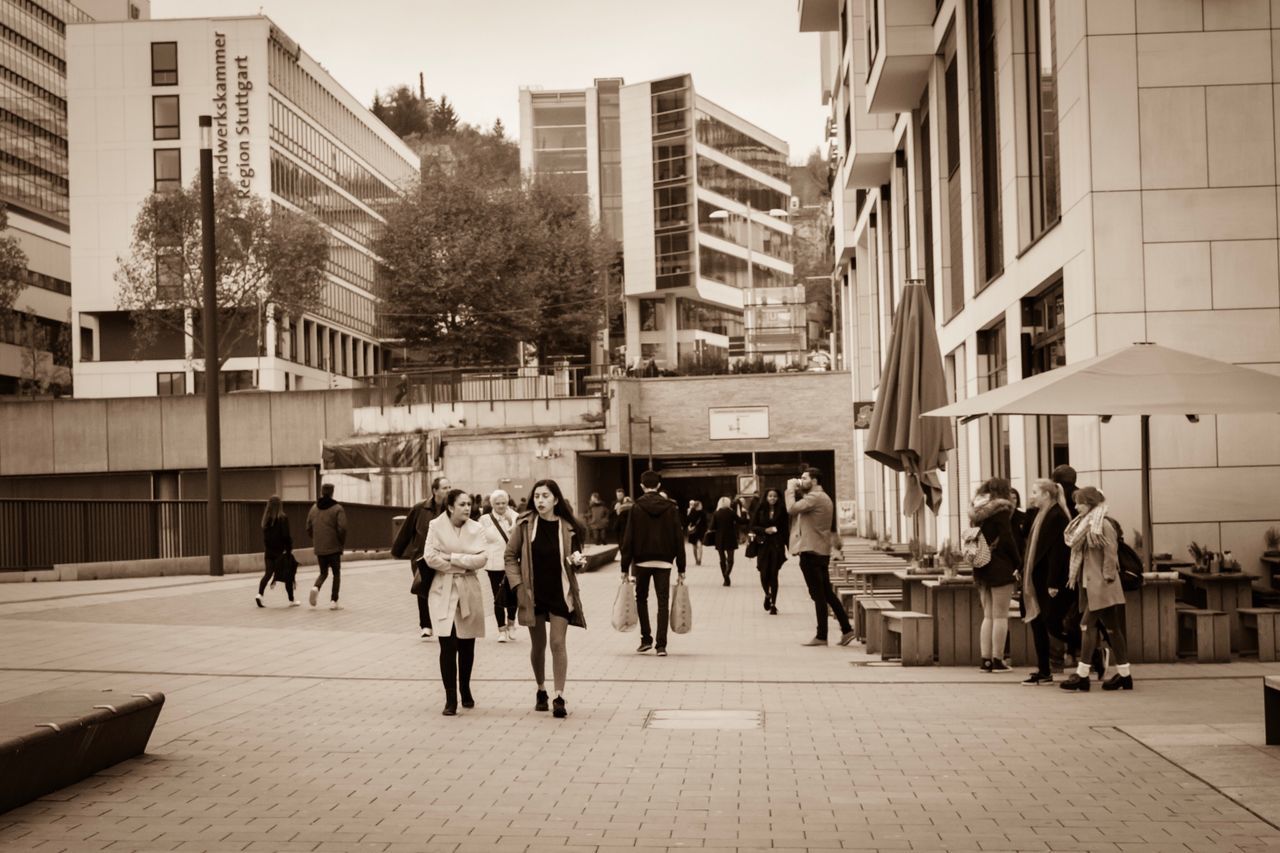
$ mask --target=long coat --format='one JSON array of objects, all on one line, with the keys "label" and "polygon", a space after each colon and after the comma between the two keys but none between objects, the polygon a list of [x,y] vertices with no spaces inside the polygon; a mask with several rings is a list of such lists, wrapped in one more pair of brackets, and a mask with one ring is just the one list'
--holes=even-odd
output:
[{"label": "long coat", "polygon": [[422,557],[435,571],[428,596],[432,626],[439,636],[447,638],[456,627],[459,640],[485,637],[485,608],[477,572],[485,567],[487,559],[486,533],[478,522],[468,519],[456,528],[447,514],[438,517],[430,523]]},{"label": "long coat", "polygon": [[1083,562],[1081,576],[1081,585],[1085,594],[1080,601],[1089,612],[1127,603],[1120,580],[1118,561],[1118,542],[1114,528],[1109,522],[1100,526],[1103,532],[1095,544],[1089,544],[1090,536],[1081,537],[1076,546],[1083,551]]},{"label": "long coat", "polygon": [[738,515],[732,507],[716,509],[712,517],[710,531],[714,533],[714,547],[719,551],[736,551],[738,546]]},{"label": "long coat", "polygon": [[[526,512],[520,516],[512,530],[505,552],[505,565],[508,583],[517,594],[517,623],[532,628],[536,623],[533,588],[533,568],[532,547],[538,516],[537,512]],[[560,535],[561,577],[565,600],[570,612],[569,624],[586,629],[586,625],[576,573],[568,562],[569,555],[580,548],[572,525],[558,518]]]},{"label": "long coat", "polygon": [[1046,510],[1034,510],[1028,514],[1027,535],[1027,546],[1030,547],[1030,536],[1039,513],[1045,513],[1033,552],[1025,553],[1025,568],[1022,581],[1023,594],[1022,603],[1024,619],[1029,622],[1050,609],[1049,589],[1064,590],[1067,584],[1069,573],[1070,549],[1064,544],[1063,535],[1069,520],[1066,513],[1058,504],[1054,503]]},{"label": "long coat", "polygon": [[[773,516],[769,514],[769,505],[766,499],[760,503],[755,512],[751,527],[757,542],[757,567],[780,567],[786,560],[786,550],[790,535],[790,517],[783,502],[773,505]],[[770,534],[765,532],[768,527],[776,528],[776,532]]]}]

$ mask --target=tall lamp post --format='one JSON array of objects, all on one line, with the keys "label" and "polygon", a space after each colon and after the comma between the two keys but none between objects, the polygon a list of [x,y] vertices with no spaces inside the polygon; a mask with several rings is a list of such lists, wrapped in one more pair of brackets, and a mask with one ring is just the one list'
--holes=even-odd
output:
[{"label": "tall lamp post", "polygon": [[207,537],[210,575],[223,575],[222,509],[220,471],[219,363],[217,335],[216,248],[214,227],[214,191],[211,116],[202,114],[199,118],[200,138],[200,159],[203,306],[203,340],[206,402],[207,518]]}]

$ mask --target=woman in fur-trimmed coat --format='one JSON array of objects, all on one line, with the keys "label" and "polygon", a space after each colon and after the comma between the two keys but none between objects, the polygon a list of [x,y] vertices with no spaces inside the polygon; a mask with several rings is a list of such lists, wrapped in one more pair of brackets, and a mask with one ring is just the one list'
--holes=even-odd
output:
[{"label": "woman in fur-trimmed coat", "polygon": [[972,526],[979,528],[990,549],[991,559],[985,566],[974,568],[974,580],[979,592],[984,614],[980,629],[981,669],[986,672],[1003,672],[1010,668],[1002,662],[1007,638],[1009,607],[1022,559],[1012,526],[1014,506],[1009,482],[1001,478],[993,478],[982,485],[969,510],[969,519]]}]

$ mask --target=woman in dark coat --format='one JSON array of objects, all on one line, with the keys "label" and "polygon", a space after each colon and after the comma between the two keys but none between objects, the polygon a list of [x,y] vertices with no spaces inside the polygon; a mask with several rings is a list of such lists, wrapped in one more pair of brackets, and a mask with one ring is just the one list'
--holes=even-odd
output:
[{"label": "woman in dark coat", "polygon": [[265,572],[260,582],[255,601],[258,607],[264,607],[263,596],[270,581],[273,588],[277,579],[284,583],[290,606],[300,606],[294,598],[294,585],[295,577],[292,571],[281,567],[281,571],[277,574],[277,566],[285,554],[291,554],[292,542],[288,519],[283,510],[281,499],[274,494],[268,500],[261,523],[263,532]]},{"label": "woman in dark coat", "polygon": [[713,514],[710,528],[708,532],[718,553],[724,586],[730,586],[730,578],[733,567],[735,553],[738,546],[738,517],[729,497],[721,497]]},{"label": "woman in dark coat", "polygon": [[687,508],[685,522],[688,542],[692,545],[696,565],[700,566],[703,554],[704,540],[708,526],[708,516],[702,505],[701,501],[695,499],[690,501]]},{"label": "woman in dark coat", "polygon": [[776,489],[768,489],[763,501],[757,506],[751,528],[757,544],[756,564],[764,594],[764,609],[772,615],[777,615],[776,602],[779,588],[778,579],[779,572],[787,557],[786,551],[789,538],[789,515]]},{"label": "woman in dark coat", "polygon": [[1009,669],[1002,659],[1007,638],[1009,605],[1015,588],[1015,577],[1022,564],[1022,558],[1012,526],[1013,503],[1009,482],[1001,478],[992,478],[982,485],[969,510],[969,519],[972,526],[979,528],[990,549],[991,559],[985,566],[974,568],[974,580],[979,592],[983,610],[983,618],[980,629],[981,669],[985,672],[1003,672]]},{"label": "woman in dark coat", "polygon": [[1024,622],[1031,625],[1037,660],[1037,671],[1030,674],[1022,683],[1029,686],[1051,683],[1050,636],[1065,642],[1063,627],[1065,591],[1069,574],[1070,551],[1062,538],[1070,518],[1062,488],[1051,480],[1041,479],[1032,483],[1022,578],[1022,613]]}]

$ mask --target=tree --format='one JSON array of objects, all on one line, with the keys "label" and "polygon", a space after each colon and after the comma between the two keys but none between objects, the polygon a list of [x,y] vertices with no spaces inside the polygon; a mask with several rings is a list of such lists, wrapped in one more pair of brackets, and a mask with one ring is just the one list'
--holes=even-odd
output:
[{"label": "tree", "polygon": [[[218,340],[219,368],[238,345],[262,339],[263,326],[272,310],[291,317],[320,307],[325,283],[324,270],[328,255],[328,241],[323,227],[313,219],[281,207],[271,209],[257,196],[244,196],[225,178],[215,185],[216,292],[219,329]],[[203,307],[202,246],[199,179],[187,188],[148,196],[136,217],[129,257],[117,260],[118,308],[132,312],[136,350],[146,349],[166,330],[192,339],[195,353],[203,357],[200,315]]]},{"label": "tree", "polygon": [[401,84],[386,91],[385,96],[375,95],[371,110],[386,126],[403,139],[415,135],[424,135],[430,132],[436,107],[432,99],[420,99],[410,86]]},{"label": "tree", "polygon": [[505,139],[505,127],[501,119],[502,118],[496,118],[489,134],[495,139],[500,140]]},{"label": "tree", "polygon": [[17,239],[11,235],[1,233],[7,230],[8,224],[7,209],[0,203],[0,319],[11,310],[18,294],[23,288],[22,275],[26,271],[28,260]]},{"label": "tree", "polygon": [[446,134],[451,133],[458,127],[459,119],[452,105],[443,93],[431,118],[431,132],[435,134]]}]

